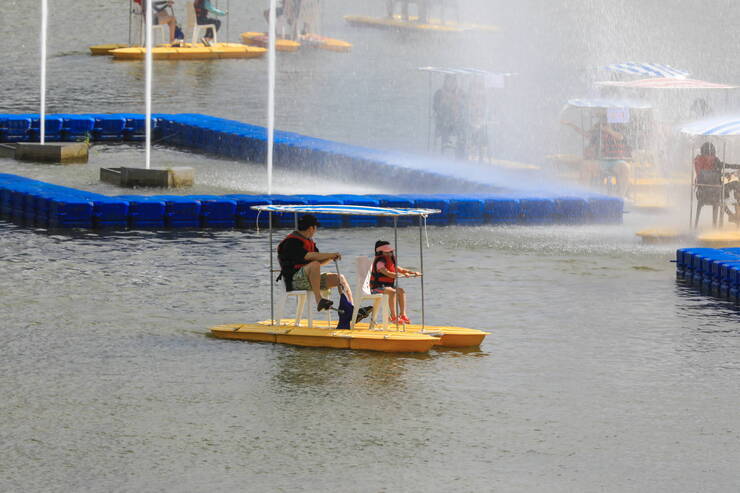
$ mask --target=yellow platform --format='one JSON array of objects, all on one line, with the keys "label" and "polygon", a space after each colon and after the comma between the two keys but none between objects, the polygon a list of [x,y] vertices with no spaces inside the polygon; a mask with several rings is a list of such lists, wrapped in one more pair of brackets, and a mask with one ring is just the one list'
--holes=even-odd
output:
[{"label": "yellow platform", "polygon": [[[489,333],[481,330],[458,327],[425,325],[423,331],[421,325],[415,324],[410,324],[404,326],[390,325],[389,329],[391,333],[422,334],[431,335],[440,339],[436,342],[434,346],[459,348],[464,347],[478,347]],[[326,320],[314,320],[314,327],[326,329],[330,328],[336,325],[336,321],[330,323]],[[355,325],[355,330],[369,330],[369,324],[361,322]],[[283,323],[295,324],[295,319],[283,319]],[[298,325],[303,327],[307,326],[307,320],[302,320]],[[258,322],[262,325],[270,325],[270,321],[267,320]],[[377,332],[375,329],[371,332]]]},{"label": "yellow platform", "polygon": [[430,19],[430,24],[423,24],[416,22],[419,18],[410,16],[408,21],[403,20],[397,15],[392,18],[382,18],[359,16],[345,16],[344,19],[351,24],[356,25],[381,28],[425,32],[445,32],[449,33],[471,31],[483,31],[494,32],[499,31],[498,26],[471,24],[465,24],[452,22],[448,22],[443,25],[439,19]]},{"label": "yellow platform", "polygon": [[703,246],[718,248],[727,247],[740,247],[740,229],[732,228],[734,229],[716,230],[701,234],[697,238],[699,243]]},{"label": "yellow platform", "polygon": [[130,46],[127,44],[102,44],[89,47],[92,56],[104,56],[111,55],[111,51],[117,49],[127,48]]},{"label": "yellow platform", "polygon": [[[153,60],[198,60],[221,59],[234,59],[255,58],[263,56],[267,50],[260,47],[247,46],[239,43],[217,43],[211,46],[206,46],[199,43],[193,44],[185,43],[179,47],[173,47],[169,44],[159,45],[152,49]],[[111,53],[115,60],[144,60],[146,49],[142,47],[132,47],[112,50]]]},{"label": "yellow platform", "polygon": [[311,328],[292,325],[285,325],[275,326],[268,323],[261,324],[232,324],[216,326],[210,329],[213,336],[219,338],[278,343],[301,346],[378,351],[385,352],[416,352],[421,353],[428,352],[441,338],[425,334],[408,332],[365,330],[361,329],[349,330],[339,330],[317,327]]},{"label": "yellow platform", "polygon": [[[265,32],[245,32],[240,35],[243,43],[246,45],[266,48],[268,43],[268,38]],[[283,52],[295,52],[301,47],[301,43],[292,40],[282,39],[276,39],[276,50]]]},{"label": "yellow platform", "polygon": [[652,244],[665,243],[674,243],[680,241],[692,241],[696,237],[689,232],[680,230],[675,228],[651,228],[637,232],[636,236],[640,237],[644,243]]},{"label": "yellow platform", "polygon": [[[284,39],[276,39],[276,51],[289,52],[294,52],[303,47],[314,48],[337,52],[351,52],[352,44],[342,40],[326,37],[315,34],[307,34],[299,36],[300,41],[296,41]],[[267,48],[268,38],[265,32],[246,32],[241,34],[242,42],[247,45]]]}]

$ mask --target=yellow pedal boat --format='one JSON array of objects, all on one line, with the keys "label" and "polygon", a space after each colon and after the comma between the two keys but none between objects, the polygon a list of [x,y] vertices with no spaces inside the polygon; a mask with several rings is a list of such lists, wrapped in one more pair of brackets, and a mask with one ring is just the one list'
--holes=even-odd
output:
[{"label": "yellow pedal boat", "polygon": [[[268,42],[268,37],[266,33],[262,32],[245,32],[240,35],[243,43],[250,46],[255,46],[263,48],[267,48]],[[276,41],[276,50],[283,52],[297,52],[301,46],[301,43],[291,40],[279,38]]]},{"label": "yellow pedal boat", "polygon": [[[289,40],[280,38],[276,40],[276,47],[277,51],[288,52],[293,52],[297,51],[302,47],[314,48],[337,52],[349,52],[352,48],[352,44],[342,40],[327,37],[316,34],[306,34],[300,36],[298,41]],[[266,33],[262,32],[246,32],[241,34],[242,42],[247,45],[267,48],[268,43],[268,37]]]},{"label": "yellow pedal boat", "polygon": [[[282,318],[282,307],[278,311],[278,316],[274,317],[274,304],[270,308],[271,316],[269,320],[244,324],[228,324],[211,327],[210,332],[216,338],[278,343],[301,346],[367,350],[387,352],[428,352],[433,346],[455,348],[478,347],[489,333],[480,330],[458,327],[411,324],[381,326],[364,323],[353,323],[360,302],[369,298],[373,299],[372,320],[377,320],[381,303],[386,303],[385,295],[373,294],[366,287],[354,297],[357,304],[352,312],[352,306],[343,296],[339,307],[340,319],[336,322],[317,320],[310,321],[300,318],[309,292],[288,293],[304,298],[299,303],[296,318],[290,319]],[[273,267],[272,234],[272,213],[287,214],[313,214],[366,215],[392,217],[395,229],[398,217],[415,216],[419,218],[420,235],[426,216],[441,211],[434,209],[406,209],[335,205],[252,205],[252,209],[269,214],[269,236],[270,274],[274,273]],[[358,281],[365,286],[369,277],[369,264],[364,274],[359,269],[361,256],[358,260]],[[424,320],[423,269],[421,274],[416,273],[421,280],[421,319]],[[420,240],[420,262],[423,267],[423,248]],[[270,299],[274,300],[274,283],[270,283],[271,294]],[[343,311],[342,307],[345,302],[349,304],[349,311]],[[363,258],[368,264],[371,259]],[[387,321],[387,312],[384,316]]]},{"label": "yellow pedal boat", "polygon": [[344,19],[352,25],[381,28],[425,32],[443,32],[452,33],[456,32],[477,31],[495,32],[499,31],[499,26],[472,24],[466,24],[451,22],[442,23],[440,19],[430,19],[430,22],[425,24],[417,22],[419,17],[410,16],[408,20],[403,20],[398,14],[392,18],[383,18],[360,16],[345,16]]},{"label": "yellow pedal boat", "polygon": [[[153,60],[198,60],[221,59],[240,59],[257,58],[263,56],[267,50],[260,47],[247,46],[239,43],[216,43],[209,47],[199,43],[194,44],[184,43],[180,46],[173,46],[169,44],[159,45],[152,49]],[[146,49],[142,47],[131,47],[111,50],[111,54],[115,60],[144,60]]]}]

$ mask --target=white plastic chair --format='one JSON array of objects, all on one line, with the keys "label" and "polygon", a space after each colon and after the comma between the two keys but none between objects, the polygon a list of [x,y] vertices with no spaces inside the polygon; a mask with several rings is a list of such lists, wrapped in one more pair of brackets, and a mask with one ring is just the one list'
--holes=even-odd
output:
[{"label": "white plastic chair", "polygon": [[382,322],[381,326],[382,330],[388,330],[389,312],[389,297],[384,294],[372,294],[369,286],[372,264],[372,259],[365,256],[358,256],[356,259],[357,284],[354,297],[354,309],[351,323],[353,329],[359,308],[363,301],[373,301],[373,307],[372,320],[373,324],[377,323],[378,314],[382,310]]},{"label": "white plastic chair", "polygon": [[[303,317],[304,307],[307,312],[307,323],[309,328],[313,327],[313,308],[308,301],[309,295],[313,295],[313,291],[303,290],[296,290],[292,291],[285,291],[283,295],[277,303],[276,312],[276,317],[277,325],[282,325],[282,321],[284,317],[286,306],[289,298],[296,298],[296,303],[295,324],[299,325]],[[328,317],[329,326],[331,326],[331,310],[326,310]],[[324,292],[327,294],[323,297],[329,297],[328,290],[322,292],[322,297]]]},{"label": "white plastic chair", "polygon": [[201,30],[204,36],[208,29],[212,29],[213,35],[212,43],[217,43],[217,30],[215,24],[207,24],[201,25],[197,24],[197,20],[194,7],[194,2],[186,2],[186,28],[187,32],[192,32],[191,40],[191,44],[196,44],[201,36]]}]

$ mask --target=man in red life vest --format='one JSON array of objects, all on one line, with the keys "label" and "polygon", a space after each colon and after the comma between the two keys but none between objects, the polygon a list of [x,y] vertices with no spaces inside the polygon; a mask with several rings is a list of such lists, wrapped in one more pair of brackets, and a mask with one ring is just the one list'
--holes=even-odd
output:
[{"label": "man in red life vest", "polygon": [[352,303],[352,294],[348,284],[343,276],[331,273],[321,273],[321,267],[333,260],[340,260],[342,255],[336,252],[328,253],[320,253],[313,239],[320,224],[314,215],[306,214],[298,220],[298,229],[287,236],[277,247],[278,257],[281,269],[281,276],[284,280],[287,291],[300,290],[311,290],[315,297],[319,311],[331,308],[333,304],[331,300],[322,298],[321,291],[338,286],[340,282],[348,299]]}]

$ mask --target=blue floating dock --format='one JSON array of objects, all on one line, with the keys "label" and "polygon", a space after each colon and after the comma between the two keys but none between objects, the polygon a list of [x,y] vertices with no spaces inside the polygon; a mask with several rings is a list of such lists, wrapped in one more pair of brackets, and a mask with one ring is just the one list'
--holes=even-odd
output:
[{"label": "blue floating dock", "polygon": [[705,294],[724,298],[740,304],[740,248],[724,248],[720,249],[708,248],[685,248],[677,250],[676,259],[677,277],[698,288]]},{"label": "blue floating dock", "polygon": [[[430,225],[622,223],[623,201],[617,198],[566,189],[562,196],[535,189],[525,192],[526,179],[509,171],[483,171],[473,163],[434,162],[435,158],[364,148],[276,130],[275,137],[275,164],[285,168],[300,166],[302,171],[329,173],[350,172],[370,181],[385,179],[406,180],[421,189],[430,186],[446,189],[468,189],[469,193],[373,195],[336,194],[332,195],[248,195],[244,194],[176,196],[168,195],[148,196],[126,195],[111,197],[8,174],[0,174],[0,216],[26,226],[53,227],[143,229],[176,228],[252,228],[257,226],[258,215],[250,206],[264,204],[313,204],[336,203],[351,205],[434,208],[442,212],[427,219]],[[165,144],[238,160],[261,161],[265,156],[267,134],[264,127],[198,114],[154,114],[152,120],[153,138]],[[116,142],[139,141],[144,138],[145,119],[142,114],[120,113],[116,114],[53,114],[46,117],[47,134],[66,141]],[[12,143],[38,140],[39,116],[32,114],[14,115],[0,114],[0,142]],[[387,219],[367,216],[325,217],[319,220],[325,227],[371,227],[392,225]],[[273,221],[277,227],[292,227],[295,219],[292,214],[273,214]],[[495,180],[504,179],[522,184],[522,190],[502,189]],[[409,218],[400,218],[398,226],[415,226]],[[268,214],[259,215],[259,226],[267,226]]]}]

